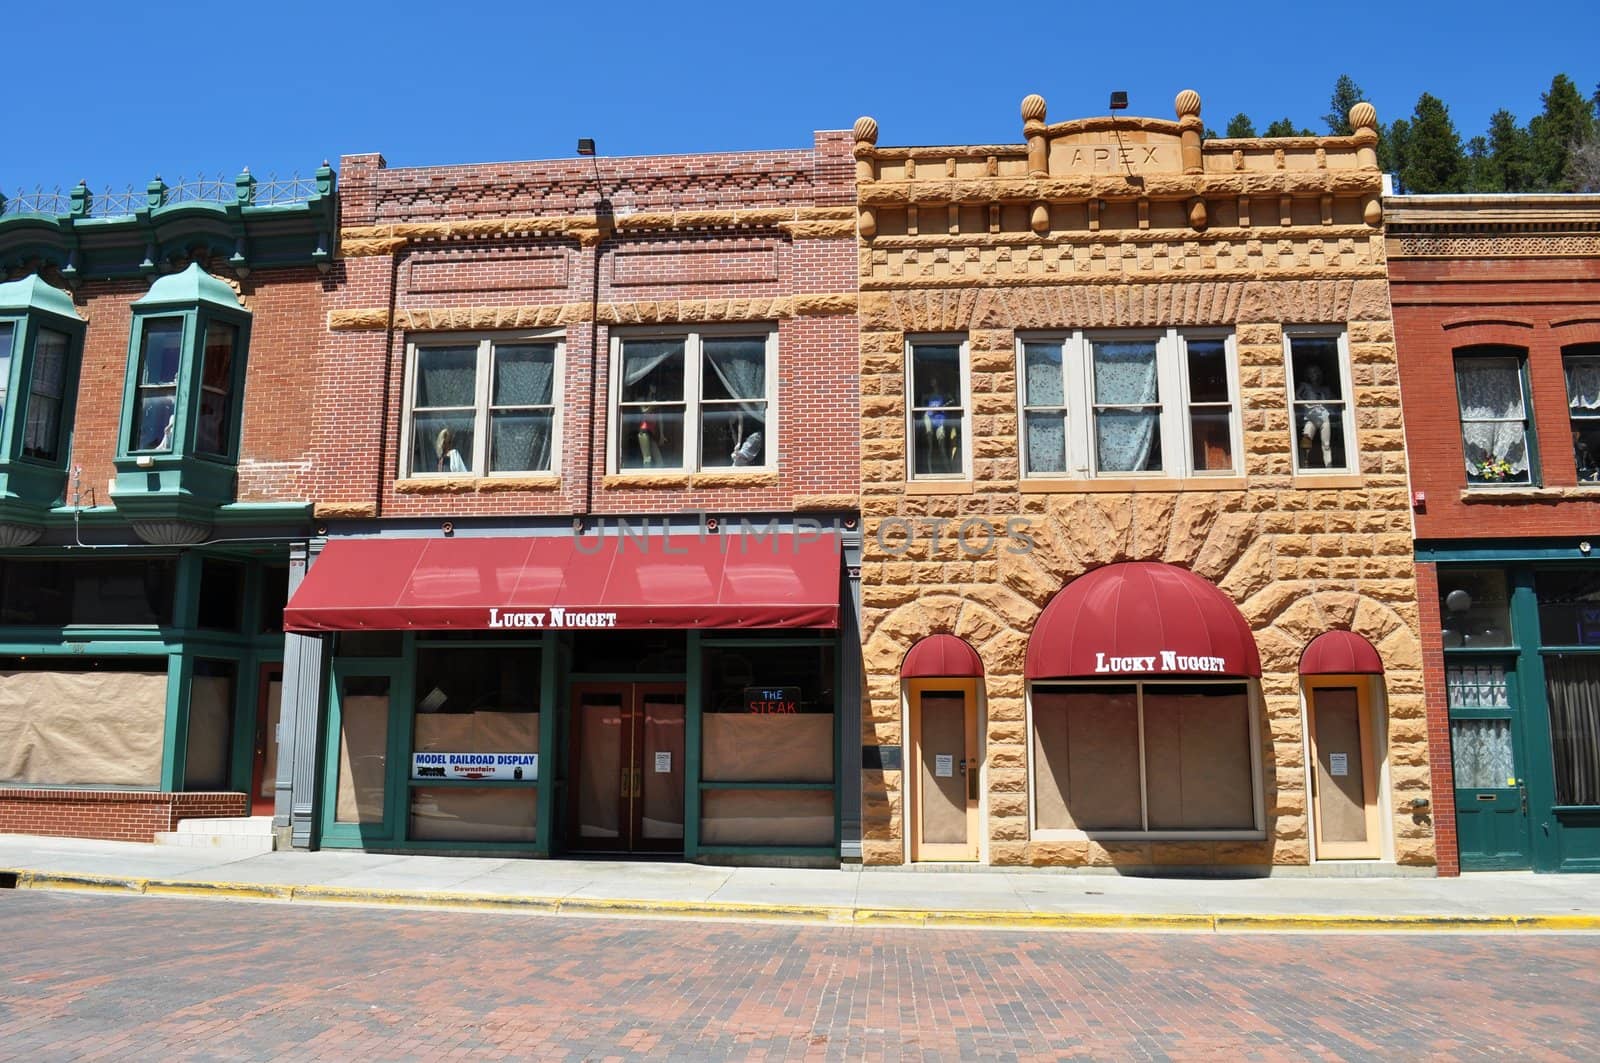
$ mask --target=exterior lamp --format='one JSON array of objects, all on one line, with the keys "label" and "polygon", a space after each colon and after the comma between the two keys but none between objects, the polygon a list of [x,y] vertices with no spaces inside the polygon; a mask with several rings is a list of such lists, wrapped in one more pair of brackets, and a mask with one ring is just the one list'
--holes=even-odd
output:
[{"label": "exterior lamp", "polygon": [[596,153],[596,147],[595,140],[591,138],[580,138],[577,143],[577,147],[576,151],[579,156],[594,156]]},{"label": "exterior lamp", "polygon": [[1122,110],[1128,108],[1128,93],[1125,91],[1111,91],[1109,104],[1110,110]]}]

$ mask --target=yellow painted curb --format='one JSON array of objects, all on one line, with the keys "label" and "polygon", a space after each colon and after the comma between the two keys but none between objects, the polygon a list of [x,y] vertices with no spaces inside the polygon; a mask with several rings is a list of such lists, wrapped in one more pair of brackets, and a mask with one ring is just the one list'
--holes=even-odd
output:
[{"label": "yellow painted curb", "polygon": [[341,903],[358,905],[432,907],[481,910],[519,909],[554,914],[558,908],[560,898],[501,894],[489,894],[412,890],[393,890],[317,885],[293,887],[293,900],[321,903]]},{"label": "yellow painted curb", "polygon": [[1147,913],[967,911],[926,911],[922,925],[948,927],[1074,930],[1095,929],[1168,930],[1207,931],[1215,929],[1214,917],[1206,914],[1172,913]]},{"label": "yellow painted curb", "polygon": [[1471,916],[1467,915],[1277,915],[1253,914],[1221,914],[1214,917],[1215,927],[1220,932],[1260,930],[1321,931],[1445,931],[1450,932],[1518,929],[1518,917],[1506,915]]},{"label": "yellow painted curb", "polygon": [[1590,931],[1600,931],[1600,915],[1542,915],[1540,916],[1514,916],[1518,930]]},{"label": "yellow painted curb", "polygon": [[161,879],[146,880],[144,891],[147,895],[191,896],[237,899],[292,901],[293,887],[284,885],[207,881],[196,881]]},{"label": "yellow painted curb", "polygon": [[744,904],[740,903],[594,898],[568,898],[560,902],[559,911],[564,914],[659,916],[813,922],[848,922],[851,910],[847,908],[833,908],[814,906]]},{"label": "yellow painted curb", "polygon": [[73,890],[86,891],[119,892],[142,894],[146,887],[146,880],[138,878],[89,874],[28,871],[19,871],[17,889]]}]

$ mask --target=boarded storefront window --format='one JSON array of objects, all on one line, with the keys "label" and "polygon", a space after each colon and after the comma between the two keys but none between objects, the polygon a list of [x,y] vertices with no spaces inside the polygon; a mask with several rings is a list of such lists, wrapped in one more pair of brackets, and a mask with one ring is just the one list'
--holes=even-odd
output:
[{"label": "boarded storefront window", "polygon": [[160,787],[166,714],[167,663],[165,658],[80,662],[43,660],[25,661],[0,658],[0,782],[29,785]]},{"label": "boarded storefront window", "polygon": [[219,791],[227,789],[233,727],[236,673],[235,661],[200,659],[195,662],[189,702],[188,731],[184,773],[184,789],[190,791]]},{"label": "boarded storefront window", "polygon": [[710,845],[831,845],[835,839],[833,787],[799,790],[781,788],[785,784],[832,784],[834,780],[835,659],[833,646],[754,646],[708,646],[704,652],[706,710],[702,722],[702,778],[709,783],[770,784],[770,788],[708,789],[702,795],[701,842]]},{"label": "boarded storefront window", "polygon": [[1138,683],[1113,685],[1041,686],[1033,690],[1034,829],[1094,832],[1199,832],[1244,831],[1257,829],[1248,691],[1243,684]]},{"label": "boarded storefront window", "polygon": [[473,648],[463,645],[420,648],[417,655],[413,752],[443,754],[447,763],[413,768],[413,782],[417,771],[443,770],[443,778],[462,777],[448,761],[450,757],[493,758],[497,763],[471,766],[486,778],[527,784],[523,787],[412,787],[408,836],[413,840],[498,842],[535,841],[537,801],[534,785],[538,771],[532,763],[500,764],[501,757],[538,755],[539,743],[541,653],[534,647]]}]

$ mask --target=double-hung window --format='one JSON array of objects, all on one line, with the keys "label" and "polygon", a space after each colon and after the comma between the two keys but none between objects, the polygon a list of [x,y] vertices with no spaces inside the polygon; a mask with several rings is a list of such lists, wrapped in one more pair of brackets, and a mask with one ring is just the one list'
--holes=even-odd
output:
[{"label": "double-hung window", "polygon": [[1022,418],[1021,460],[1024,477],[1115,477],[1136,475],[1196,476],[1237,474],[1240,436],[1236,361],[1230,335],[1202,330],[1167,329],[1162,331],[1031,336],[1019,339]]},{"label": "double-hung window", "polygon": [[1455,371],[1466,475],[1469,486],[1529,485],[1536,480],[1536,460],[1530,427],[1523,353],[1513,348],[1481,347],[1456,352]]},{"label": "double-hung window", "polygon": [[1577,478],[1582,483],[1600,482],[1600,345],[1573,348],[1564,355],[1564,367]]},{"label": "double-hung window", "polygon": [[622,335],[615,340],[610,458],[612,470],[625,473],[671,472],[741,468],[761,470],[776,468],[775,370],[776,334],[771,328],[738,327],[684,332]]},{"label": "double-hung window", "polygon": [[967,346],[963,338],[912,339],[907,345],[908,451],[911,477],[917,479],[952,479],[970,477],[967,410],[968,380]]},{"label": "double-hung window", "polygon": [[1359,471],[1349,399],[1351,391],[1347,337],[1344,330],[1296,330],[1285,332],[1294,472],[1311,474]]},{"label": "double-hung window", "polygon": [[[71,416],[70,402],[76,375],[77,352],[81,346],[84,327],[68,295],[34,276],[0,285],[0,463],[19,457],[27,462],[59,465],[64,461]],[[13,491],[20,481],[12,478]]]},{"label": "double-hung window", "polygon": [[558,467],[561,343],[550,337],[418,337],[409,344],[409,383],[405,430],[409,445],[405,450],[403,475],[511,476],[552,472]]}]

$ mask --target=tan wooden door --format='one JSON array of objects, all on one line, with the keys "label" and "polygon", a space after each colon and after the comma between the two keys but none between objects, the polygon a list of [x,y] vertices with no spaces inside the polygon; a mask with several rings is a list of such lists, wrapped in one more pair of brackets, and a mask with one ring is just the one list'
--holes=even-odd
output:
[{"label": "tan wooden door", "polygon": [[928,689],[917,686],[910,691],[910,753],[907,771],[911,784],[908,820],[912,861],[976,861],[980,858],[979,781],[980,766],[975,684],[967,683],[964,689]]},{"label": "tan wooden door", "polygon": [[1353,677],[1307,686],[1308,731],[1312,753],[1312,810],[1318,859],[1379,859],[1382,855],[1382,838],[1377,796],[1377,771],[1365,677]]}]

